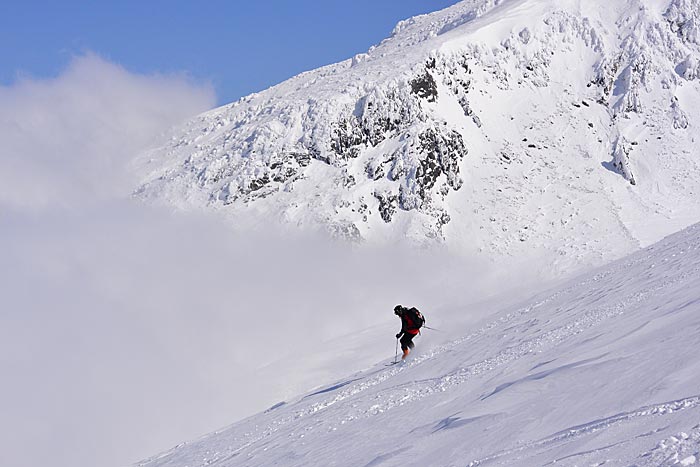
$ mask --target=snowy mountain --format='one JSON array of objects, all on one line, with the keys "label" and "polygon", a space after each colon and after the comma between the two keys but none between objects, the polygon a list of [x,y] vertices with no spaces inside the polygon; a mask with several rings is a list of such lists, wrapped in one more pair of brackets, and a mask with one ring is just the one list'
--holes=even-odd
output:
[{"label": "snowy mountain", "polygon": [[405,364],[385,366],[391,357],[373,367],[274,406],[268,410],[194,442],[182,444],[171,451],[139,463],[138,467],[329,466],[547,466],[686,466],[700,463],[700,363],[697,352],[700,341],[700,223],[629,257],[572,280],[516,306],[492,312],[458,339],[433,346],[437,332],[426,330],[418,341],[415,356]]},{"label": "snowy mountain", "polygon": [[700,4],[690,0],[620,0],[615,2],[568,0],[465,0],[447,9],[401,22],[387,40],[350,60],[299,75],[279,85],[204,114],[175,130],[168,145],[146,154],[141,162],[144,182],[135,194],[186,209],[208,207],[228,216],[239,225],[261,217],[310,228],[320,228],[349,239],[383,243],[406,239],[419,244],[445,244],[457,251],[480,251],[490,258],[548,257],[555,273],[615,258],[700,220],[700,169],[695,141],[700,135],[697,109],[700,104]]}]

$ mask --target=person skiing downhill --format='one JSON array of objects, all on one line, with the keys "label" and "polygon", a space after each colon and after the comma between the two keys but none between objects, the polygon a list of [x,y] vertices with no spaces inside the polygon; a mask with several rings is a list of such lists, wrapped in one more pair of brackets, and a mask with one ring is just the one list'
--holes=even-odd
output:
[{"label": "person skiing downhill", "polygon": [[410,349],[414,348],[413,338],[420,333],[420,329],[423,325],[425,320],[419,310],[414,307],[410,308],[404,307],[401,305],[397,305],[394,309],[394,313],[401,318],[402,325],[401,330],[395,337],[400,340],[401,348],[403,352],[401,360],[405,360],[410,353]]}]

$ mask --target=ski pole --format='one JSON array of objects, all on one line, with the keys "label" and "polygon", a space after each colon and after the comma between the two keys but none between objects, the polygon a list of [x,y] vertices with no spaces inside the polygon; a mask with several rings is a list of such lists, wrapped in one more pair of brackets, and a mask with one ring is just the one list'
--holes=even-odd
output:
[{"label": "ski pole", "polygon": [[399,340],[397,337],[396,342],[396,346],[395,357],[394,364],[398,363],[397,362],[398,354],[398,348]]},{"label": "ski pole", "polygon": [[437,329],[424,325],[423,324],[423,328],[436,331],[440,332],[444,332],[442,331]]}]

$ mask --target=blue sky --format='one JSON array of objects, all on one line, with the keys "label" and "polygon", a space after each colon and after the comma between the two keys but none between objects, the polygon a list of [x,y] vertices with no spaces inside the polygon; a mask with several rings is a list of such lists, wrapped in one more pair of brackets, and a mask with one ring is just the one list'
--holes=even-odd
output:
[{"label": "blue sky", "polygon": [[222,104],[277,83],[300,72],[345,59],[364,51],[387,36],[397,21],[414,15],[437,10],[453,4],[457,0],[258,0],[252,1],[212,0],[205,2],[174,0],[131,1],[67,1],[5,1],[0,8],[0,84],[9,85],[22,75],[43,78],[58,75],[74,55],[91,51],[136,73],[162,73],[185,72],[195,79],[212,82],[216,90],[218,103]]}]

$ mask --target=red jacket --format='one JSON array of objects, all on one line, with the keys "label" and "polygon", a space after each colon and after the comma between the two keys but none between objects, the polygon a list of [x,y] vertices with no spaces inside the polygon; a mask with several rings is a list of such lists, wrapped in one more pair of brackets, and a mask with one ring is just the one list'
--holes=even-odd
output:
[{"label": "red jacket", "polygon": [[407,334],[416,335],[420,333],[419,329],[408,314],[409,313],[404,313],[400,316],[402,321],[402,327],[401,332]]}]

